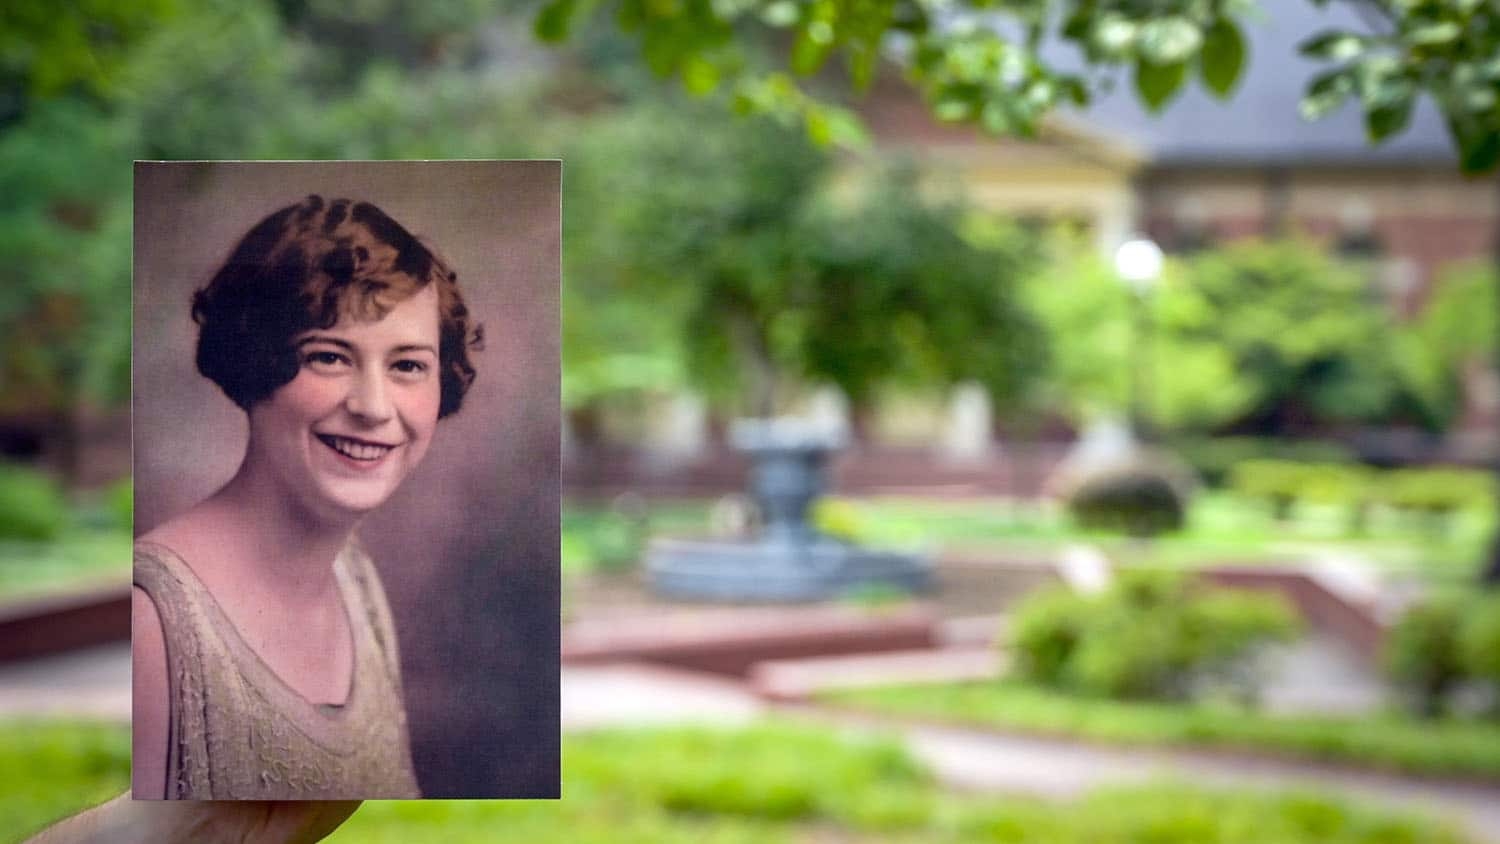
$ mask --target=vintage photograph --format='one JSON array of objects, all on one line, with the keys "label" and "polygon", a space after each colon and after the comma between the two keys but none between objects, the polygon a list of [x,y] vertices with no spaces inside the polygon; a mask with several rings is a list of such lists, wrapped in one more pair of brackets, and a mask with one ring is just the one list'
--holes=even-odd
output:
[{"label": "vintage photograph", "polygon": [[135,492],[133,622],[133,794],[137,799],[278,800],[551,797],[558,796],[558,570],[560,161],[454,161],[450,162],[138,162],[135,173],[132,396]]}]

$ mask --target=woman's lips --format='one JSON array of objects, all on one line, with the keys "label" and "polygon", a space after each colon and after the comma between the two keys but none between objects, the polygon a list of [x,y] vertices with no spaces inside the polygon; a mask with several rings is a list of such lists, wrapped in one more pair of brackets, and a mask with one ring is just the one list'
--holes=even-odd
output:
[{"label": "woman's lips", "polygon": [[318,433],[314,435],[324,444],[341,456],[361,464],[371,464],[378,463],[397,446],[337,435]]}]

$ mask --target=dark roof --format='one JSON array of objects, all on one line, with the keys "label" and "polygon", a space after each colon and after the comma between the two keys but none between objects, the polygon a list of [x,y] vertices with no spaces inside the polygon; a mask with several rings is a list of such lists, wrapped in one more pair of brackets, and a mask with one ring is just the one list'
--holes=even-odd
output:
[{"label": "dark roof", "polygon": [[[1249,50],[1246,69],[1229,101],[1215,100],[1195,78],[1191,80],[1161,114],[1149,114],[1136,98],[1130,73],[1122,74],[1114,91],[1099,96],[1087,109],[1066,114],[1069,123],[1140,150],[1154,165],[1216,164],[1239,165],[1307,163],[1348,165],[1453,164],[1456,160],[1444,122],[1429,97],[1420,98],[1407,130],[1376,147],[1368,143],[1358,102],[1352,101],[1317,122],[1306,122],[1297,108],[1307,81],[1329,65],[1301,57],[1296,48],[1308,36],[1332,28],[1369,32],[1371,25],[1346,3],[1332,3],[1320,10],[1309,0],[1264,0],[1255,16],[1243,22]],[[1078,62],[1077,53],[1069,46],[1059,46],[1053,58],[1061,67]]]}]

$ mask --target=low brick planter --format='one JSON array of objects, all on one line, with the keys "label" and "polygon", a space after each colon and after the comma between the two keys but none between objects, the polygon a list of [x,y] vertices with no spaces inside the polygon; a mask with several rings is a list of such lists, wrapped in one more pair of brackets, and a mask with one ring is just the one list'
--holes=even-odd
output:
[{"label": "low brick planter", "polygon": [[91,646],[129,640],[131,631],[131,588],[127,583],[63,596],[24,601],[0,607],[0,662],[23,660]]},{"label": "low brick planter", "polygon": [[1310,624],[1350,644],[1364,657],[1372,660],[1378,657],[1385,635],[1385,625],[1377,618],[1374,608],[1348,599],[1328,588],[1313,575],[1297,569],[1248,565],[1203,568],[1200,575],[1212,583],[1228,587],[1276,592],[1291,601]]},{"label": "low brick planter", "polygon": [[569,663],[647,662],[740,677],[747,676],[754,664],[770,660],[909,650],[935,647],[939,640],[937,612],[922,604],[881,609],[837,606],[823,607],[730,608],[578,622],[568,625],[563,632],[562,659]]}]

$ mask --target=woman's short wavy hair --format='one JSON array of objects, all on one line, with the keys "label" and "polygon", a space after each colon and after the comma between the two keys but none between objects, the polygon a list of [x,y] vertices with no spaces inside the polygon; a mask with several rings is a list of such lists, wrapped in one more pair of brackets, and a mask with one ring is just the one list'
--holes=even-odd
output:
[{"label": "woman's short wavy hair", "polygon": [[294,379],[301,365],[292,340],[305,331],[331,328],[343,317],[366,321],[382,319],[391,308],[432,284],[438,293],[440,332],[439,366],[441,382],[440,419],[458,411],[475,375],[468,351],[482,347],[482,327],[472,322],[456,283],[456,273],[435,253],[372,203],[311,195],[266,217],[246,234],[211,280],[194,294],[191,315],[200,328],[195,362],[199,370],[245,411]]}]

